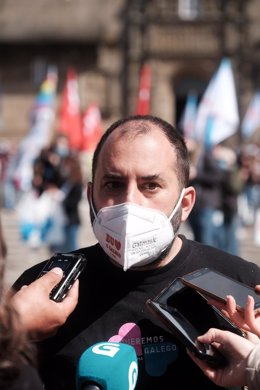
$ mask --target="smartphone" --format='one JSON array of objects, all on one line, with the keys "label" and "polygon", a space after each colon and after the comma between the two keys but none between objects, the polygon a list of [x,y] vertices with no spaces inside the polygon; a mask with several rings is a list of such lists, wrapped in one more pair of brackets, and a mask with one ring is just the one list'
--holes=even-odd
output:
[{"label": "smartphone", "polygon": [[250,295],[254,298],[255,302],[255,312],[260,311],[260,294],[255,293],[254,289],[223,274],[214,270],[207,268],[203,268],[183,276],[182,280],[184,284],[195,289],[200,292],[221,302],[226,303],[226,295],[231,295],[235,298],[238,310],[243,311],[245,307],[248,295]]},{"label": "smartphone", "polygon": [[63,271],[63,276],[60,282],[54,287],[50,293],[50,298],[57,302],[61,302],[66,296],[69,290],[82,271],[83,271],[86,265],[87,261],[86,257],[81,253],[56,253],[50,258],[38,276],[38,278],[42,276],[55,267],[60,267]]},{"label": "smartphone", "polygon": [[191,351],[194,355],[212,365],[221,367],[226,364],[226,360],[224,356],[211,345],[199,343],[197,337],[203,334],[212,327],[231,331],[241,336],[246,335],[217,309],[208,303],[206,298],[194,289],[184,285],[181,278],[177,278],[154,299],[148,299],[146,303],[148,307],[157,318],[164,323],[171,333]]}]

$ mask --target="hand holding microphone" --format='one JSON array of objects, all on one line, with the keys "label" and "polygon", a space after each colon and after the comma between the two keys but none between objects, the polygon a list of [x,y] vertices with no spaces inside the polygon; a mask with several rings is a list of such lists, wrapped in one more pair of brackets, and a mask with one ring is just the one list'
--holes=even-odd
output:
[{"label": "hand holding microphone", "polygon": [[81,355],[77,369],[77,390],[134,390],[137,380],[138,370],[137,357],[133,347],[123,343],[107,342],[100,342],[90,347]]}]

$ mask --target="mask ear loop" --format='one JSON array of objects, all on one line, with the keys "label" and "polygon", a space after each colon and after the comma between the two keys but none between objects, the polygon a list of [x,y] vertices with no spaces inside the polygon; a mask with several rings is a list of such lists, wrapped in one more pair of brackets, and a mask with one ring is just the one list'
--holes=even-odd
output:
[{"label": "mask ear loop", "polygon": [[182,190],[179,198],[176,204],[176,205],[173,210],[171,214],[168,219],[169,220],[171,220],[174,215],[178,209],[183,199],[185,191],[186,188],[182,188],[184,189]]},{"label": "mask ear loop", "polygon": [[91,193],[90,203],[89,201],[90,205],[90,207],[93,214],[96,220],[97,217],[97,214],[94,208],[92,195]]}]

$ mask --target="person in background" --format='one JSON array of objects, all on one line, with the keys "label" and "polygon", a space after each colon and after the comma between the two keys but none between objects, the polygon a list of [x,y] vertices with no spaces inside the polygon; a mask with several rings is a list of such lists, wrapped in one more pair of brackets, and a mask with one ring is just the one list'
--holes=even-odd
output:
[{"label": "person in background", "polygon": [[260,246],[260,233],[259,235],[260,227],[260,149],[259,145],[253,143],[249,143],[243,145],[241,149],[240,158],[241,169],[243,170],[245,178],[245,185],[244,189],[242,193],[239,197],[238,208],[239,215],[242,223],[242,227],[247,226],[253,226],[253,231],[254,237],[253,237],[255,245]]},{"label": "person in background", "polygon": [[6,258],[7,254],[7,247],[6,242],[3,231],[1,216],[1,213],[0,215],[0,257],[1,261]]},{"label": "person in background", "polygon": [[50,218],[48,218],[46,224],[43,229],[43,240],[47,245],[51,253],[56,252],[66,252],[74,250],[78,248],[78,238],[80,225],[79,204],[82,197],[82,191],[83,181],[80,163],[77,156],[69,149],[68,140],[66,136],[62,134],[58,134],[49,148],[42,150],[40,156],[35,160],[34,169],[33,186],[42,198],[52,197],[55,204],[50,213]]},{"label": "person in background", "polygon": [[[152,116],[131,116],[113,123],[103,135],[94,152],[92,170],[92,182],[88,183],[87,193],[90,206],[90,215],[94,232],[98,242],[93,246],[80,248],[72,253],[83,253],[87,259],[86,267],[79,277],[80,290],[78,304],[66,322],[54,336],[37,343],[40,359],[40,371],[46,390],[74,390],[76,386],[76,374],[78,361],[82,353],[90,346],[100,341],[118,341],[134,345],[138,359],[138,378],[136,390],[157,390],[171,386],[176,390],[191,389],[212,390],[220,389],[213,382],[209,380],[189,357],[181,342],[150,312],[146,305],[147,299],[153,299],[174,279],[200,268],[206,267],[214,269],[253,287],[260,281],[260,270],[257,265],[208,245],[187,239],[184,235],[178,233],[181,224],[187,220],[194,205],[196,194],[195,188],[189,185],[189,161],[187,147],[181,135],[172,125],[160,118]],[[23,285],[28,285],[34,281],[45,263],[42,262],[25,271],[13,285],[18,292]],[[207,318],[200,312],[207,326]]]},{"label": "person in background", "polygon": [[[197,157],[192,166],[190,177],[190,184],[195,186],[197,196],[195,205],[189,217],[189,222],[194,235],[194,239],[205,244],[212,245],[227,252],[238,256],[240,252],[238,234],[239,223],[238,216],[238,196],[243,190],[245,182],[243,173],[239,166],[237,157],[235,151],[229,147],[222,144],[218,144],[199,152],[196,150]],[[192,144],[189,141],[188,145]]]},{"label": "person in background", "polygon": [[193,163],[190,178],[190,183],[196,190],[196,201],[193,209],[189,217],[189,221],[193,234],[195,240],[202,243],[220,248],[222,247],[223,225],[224,220],[223,205],[223,184],[225,180],[225,174],[215,159],[213,151],[214,147],[208,147],[201,150],[196,160],[196,164]]},{"label": "person in background", "polygon": [[48,185],[51,180],[52,184],[55,177],[56,181],[55,183],[58,188],[62,185],[61,174],[61,169],[63,160],[71,154],[71,150],[69,148],[69,143],[68,139],[65,135],[61,134],[57,134],[50,146],[43,148],[40,153],[38,157],[34,160],[32,186],[36,190],[40,196]]},{"label": "person in background", "polygon": [[213,148],[213,156],[218,166],[223,173],[223,180],[221,188],[222,194],[222,200],[223,222],[220,232],[221,235],[220,240],[219,248],[225,251],[236,255],[240,254],[238,231],[239,227],[238,206],[238,196],[243,191],[245,184],[244,175],[238,163],[238,159],[236,153],[232,148],[219,144]]},{"label": "person in background", "polygon": [[83,185],[83,180],[82,173],[79,160],[76,155],[71,155],[64,158],[61,168],[61,176],[62,182],[61,189],[63,196],[62,204],[65,214],[66,219],[65,228],[65,238],[64,245],[60,249],[61,252],[66,252],[75,250],[79,247],[78,242],[79,229],[81,224],[80,216],[79,211],[79,205],[82,197]]}]

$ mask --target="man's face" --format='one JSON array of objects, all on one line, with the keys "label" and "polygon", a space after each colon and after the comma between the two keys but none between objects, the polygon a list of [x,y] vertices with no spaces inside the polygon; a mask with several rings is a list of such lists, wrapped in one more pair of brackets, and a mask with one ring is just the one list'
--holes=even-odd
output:
[{"label": "man's face", "polygon": [[175,150],[163,133],[150,124],[148,125],[153,129],[145,134],[138,134],[131,135],[131,131],[122,136],[120,132],[124,125],[115,130],[109,137],[105,143],[100,153],[93,185],[93,197],[95,208],[97,212],[102,208],[106,206],[110,206],[128,202],[155,209],[162,211],[169,217],[180,195],[180,190],[176,174],[174,169],[176,166],[176,157]]}]

